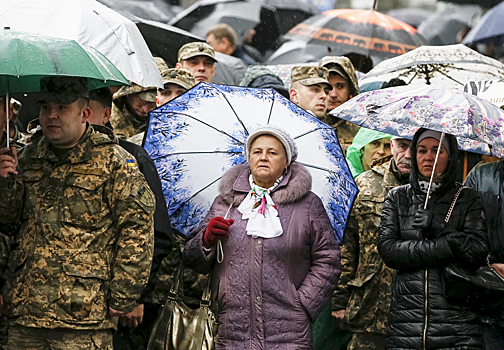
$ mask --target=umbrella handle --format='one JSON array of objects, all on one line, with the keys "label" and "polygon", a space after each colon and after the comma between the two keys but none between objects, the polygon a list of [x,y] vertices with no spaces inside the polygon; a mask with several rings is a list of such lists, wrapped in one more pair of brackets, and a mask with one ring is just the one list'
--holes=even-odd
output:
[{"label": "umbrella handle", "polygon": [[[223,250],[222,241],[220,238],[217,242],[217,258],[216,258],[218,263],[222,263],[222,262],[224,258],[224,254]],[[231,203],[224,217],[225,220],[227,220],[229,213],[232,207],[233,203]]]},{"label": "umbrella handle", "polygon": [[434,164],[430,179],[425,202],[424,207],[425,211],[427,208],[428,202],[432,184],[435,171],[438,160],[439,155],[443,140],[444,140],[445,134],[446,133],[442,132],[441,135],[439,142],[438,150],[437,150]]}]

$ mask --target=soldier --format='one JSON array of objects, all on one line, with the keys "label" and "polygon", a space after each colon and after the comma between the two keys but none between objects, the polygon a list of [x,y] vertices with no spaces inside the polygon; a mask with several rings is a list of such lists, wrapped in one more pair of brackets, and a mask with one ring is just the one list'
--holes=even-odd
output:
[{"label": "soldier", "polygon": [[[350,60],[346,57],[340,56],[324,56],[319,62],[319,66],[327,68],[329,72],[328,82],[334,87],[330,92],[328,98],[328,105],[327,112],[331,111],[345,102],[359,94],[359,89],[358,82],[354,67]],[[328,124],[334,127],[339,141],[344,151],[351,145],[354,137],[359,130],[359,126],[339,118],[331,116],[327,116],[327,120]]]},{"label": "soldier", "polygon": [[8,349],[77,349],[112,349],[112,333],[117,324],[116,316],[123,316],[132,311],[148,279],[153,251],[153,216],[155,199],[133,157],[119,146],[117,137],[97,132],[87,122],[89,115],[87,82],[85,78],[61,77],[41,78],[40,124],[43,135],[21,150],[18,156],[14,147],[10,157],[6,148],[0,150],[0,225],[8,234],[16,237],[16,243],[9,257],[6,286],[3,291],[8,310],[9,328]]},{"label": "soldier", "polygon": [[211,83],[215,74],[215,64],[217,61],[215,58],[215,51],[211,46],[205,43],[197,42],[194,42],[183,45],[178,52],[178,61],[176,64],[176,68],[182,68],[188,70],[194,77],[197,82],[207,82]]},{"label": "soldier", "polygon": [[122,86],[113,96],[113,104],[110,122],[114,128],[114,132],[118,137],[126,139],[146,130],[148,118],[148,113],[156,107],[155,101],[156,97],[156,87],[151,87],[145,88],[131,82],[131,86]]},{"label": "soldier", "polygon": [[327,96],[332,88],[331,84],[327,81],[329,71],[326,68],[314,66],[294,66],[291,71],[291,75],[290,100],[297,105],[306,110],[311,112],[320,120],[326,122],[327,100]]},{"label": "soldier", "polygon": [[[157,281],[156,275],[161,262],[172,249],[172,230],[160,179],[153,161],[142,147],[125,140],[119,139],[119,145],[134,157],[141,172],[145,177],[156,198],[156,209],[154,215],[154,233],[155,239],[153,259],[149,281],[133,311],[124,316],[120,316],[120,324],[117,332],[114,336],[114,347],[118,349],[141,349],[143,345],[147,346],[150,332],[157,315],[157,311],[161,308],[144,302],[147,295],[156,287]],[[91,111],[89,122],[96,129],[106,134],[113,134],[112,128],[109,122],[112,100],[112,95],[108,88],[95,89],[89,92],[90,99],[89,104]]]},{"label": "soldier", "polygon": [[[181,95],[194,86],[196,82],[192,74],[187,70],[179,68],[164,69],[161,73],[163,81],[163,89],[158,89],[156,99],[156,107],[159,107],[164,104]],[[128,139],[128,141],[137,145],[142,145],[145,133],[146,132],[142,132]]]},{"label": "soldier", "polygon": [[337,288],[333,295],[332,303],[333,315],[336,319],[344,321],[346,328],[353,332],[352,338],[347,349],[385,349],[386,330],[391,298],[392,269],[388,268],[383,262],[378,252],[377,245],[379,225],[384,199],[391,188],[409,183],[410,161],[411,157],[410,148],[411,141],[403,138],[393,137],[391,143],[392,155],[381,159],[374,163],[371,170],[365,172],[356,178],[359,191],[348,220],[344,236],[344,242],[341,252],[341,258],[343,269]]}]

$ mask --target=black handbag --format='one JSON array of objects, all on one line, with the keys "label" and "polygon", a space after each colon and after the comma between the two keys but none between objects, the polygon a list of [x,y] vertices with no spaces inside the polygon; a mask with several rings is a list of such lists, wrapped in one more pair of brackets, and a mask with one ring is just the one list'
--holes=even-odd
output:
[{"label": "black handbag", "polygon": [[168,294],[168,298],[161,312],[156,321],[150,336],[147,350],[214,350],[214,339],[217,333],[217,321],[213,313],[210,308],[211,292],[211,272],[198,309],[190,309],[182,300],[182,295],[179,290],[180,281],[183,275],[184,265],[181,263],[175,280]]},{"label": "black handbag", "polygon": [[[454,262],[449,263],[443,268],[442,277],[444,293],[448,301],[455,305],[491,309],[496,308],[504,304],[504,279],[494,268],[490,266],[489,257],[487,257],[487,265],[473,270],[469,270]],[[460,187],[454,198],[444,222],[448,223],[453,209],[458,198],[464,187]]]}]

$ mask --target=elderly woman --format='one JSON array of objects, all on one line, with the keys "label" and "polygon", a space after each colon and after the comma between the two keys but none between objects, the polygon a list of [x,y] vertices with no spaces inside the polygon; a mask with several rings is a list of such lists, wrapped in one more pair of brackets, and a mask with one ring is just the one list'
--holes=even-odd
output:
[{"label": "elderly woman", "polygon": [[[484,265],[488,250],[482,206],[477,192],[470,188],[463,188],[453,208],[449,221],[445,222],[446,216],[461,185],[455,182],[458,145],[455,137],[447,134],[440,145],[440,132],[422,129],[415,134],[411,148],[411,161],[410,184],[390,190],[384,204],[381,221],[378,246],[380,254],[387,266],[398,270],[391,289],[393,290],[386,348],[391,349],[484,349],[480,324],[475,310],[456,305],[445,297],[441,275],[443,266],[450,262],[456,262],[464,266],[475,268]],[[423,210],[430,176],[434,172],[434,179],[427,210]],[[434,170],[434,162],[438,148],[441,147],[437,166]]]},{"label": "elderly woman", "polygon": [[373,162],[384,157],[391,155],[390,138],[391,140],[392,135],[377,131],[364,128],[360,128],[352,142],[351,146],[347,149],[346,158],[353,177],[355,178],[364,172],[371,169]]},{"label": "elderly woman", "polygon": [[[235,166],[225,173],[220,182],[220,194],[215,200],[201,227],[190,235],[183,254],[185,264],[201,273],[206,273],[213,269],[213,306],[218,316],[219,326],[215,349],[312,349],[311,323],[329,300],[341,272],[339,248],[330,222],[320,198],[311,192],[311,176],[304,166],[295,162],[297,151],[293,138],[280,128],[269,125],[260,128],[251,133],[246,142],[246,158],[249,163]],[[221,264],[216,262],[216,245],[218,238],[224,241],[224,258]],[[230,207],[229,220],[223,218]]]}]

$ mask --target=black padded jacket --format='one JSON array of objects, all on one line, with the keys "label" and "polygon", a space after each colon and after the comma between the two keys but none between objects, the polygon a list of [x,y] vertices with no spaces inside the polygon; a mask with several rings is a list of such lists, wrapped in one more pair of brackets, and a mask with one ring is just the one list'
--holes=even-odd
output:
[{"label": "black padded jacket", "polygon": [[482,334],[478,315],[474,310],[449,304],[444,295],[441,274],[442,268],[447,262],[456,261],[468,267],[475,267],[483,265],[488,252],[485,224],[479,197],[476,191],[470,188],[463,189],[452,212],[450,220],[447,224],[444,220],[460,184],[455,183],[457,145],[455,137],[447,135],[450,145],[450,158],[441,188],[432,193],[428,207],[434,214],[431,227],[427,233],[422,233],[412,227],[416,212],[424,205],[425,196],[418,183],[417,165],[415,159],[417,133],[412,144],[412,170],[410,176],[410,184],[392,189],[385,200],[381,221],[378,246],[379,252],[387,266],[396,269],[392,290],[393,290],[386,348],[395,349],[483,349]]}]

